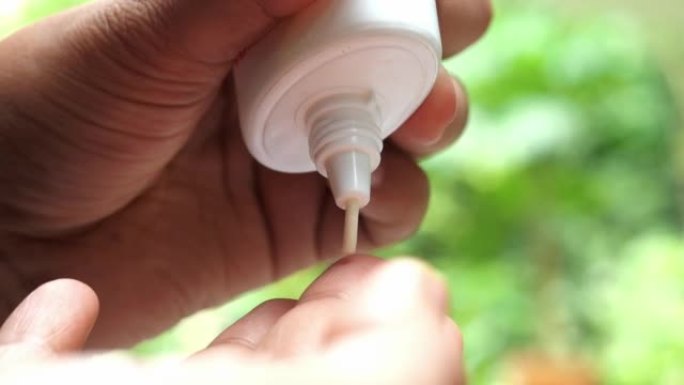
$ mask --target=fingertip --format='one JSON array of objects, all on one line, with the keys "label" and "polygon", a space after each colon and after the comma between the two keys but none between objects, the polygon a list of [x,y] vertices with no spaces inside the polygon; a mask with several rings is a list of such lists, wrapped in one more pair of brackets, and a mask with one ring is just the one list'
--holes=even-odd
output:
[{"label": "fingertip", "polygon": [[95,322],[100,310],[100,303],[99,298],[95,291],[88,285],[80,281],[66,278],[53,281],[47,283],[37,289],[38,295],[44,295],[46,301],[50,300],[55,303],[70,307],[73,313],[67,316],[71,318],[72,325],[84,330],[83,332],[89,334]]},{"label": "fingertip", "polygon": [[424,261],[413,257],[400,257],[389,264],[388,268],[394,266],[395,269],[413,270],[415,276],[419,277],[423,287],[423,291],[424,299],[428,300],[428,304],[432,306],[440,314],[447,314],[449,306],[449,291],[446,279],[434,268]]},{"label": "fingertip", "polygon": [[483,36],[489,28],[493,19],[493,3],[489,0],[441,0],[437,2],[439,11],[441,32],[443,40],[444,52],[444,57],[448,58],[462,51]]},{"label": "fingertip", "polygon": [[42,345],[57,354],[79,350],[83,347],[95,323],[99,310],[99,301],[97,295],[87,284],[71,279],[60,279],[43,284],[28,296],[15,310],[6,321],[0,330],[0,338],[4,343],[21,344],[25,343]]},{"label": "fingertip", "polygon": [[415,157],[421,157],[433,154],[453,144],[462,134],[466,127],[469,117],[469,99],[467,91],[458,78],[450,74],[443,68],[432,92],[421,106],[392,137],[393,142],[400,148]]},{"label": "fingertip", "polygon": [[448,291],[443,280],[425,263],[413,258],[399,258],[379,268],[369,279],[363,292],[365,308],[372,318],[389,321],[410,318],[433,318],[441,320],[447,312]]},{"label": "fingertip", "polygon": [[39,287],[35,292],[42,295],[44,293],[54,298],[60,298],[67,297],[78,298],[82,307],[92,312],[97,312],[100,305],[99,298],[93,289],[88,285],[80,281],[73,279],[65,278],[48,282]]},{"label": "fingertip", "polygon": [[454,82],[451,76],[442,66],[432,90],[423,103],[392,137],[395,143],[401,148],[411,153],[420,154],[428,151],[436,144],[440,142],[445,133],[446,128],[457,119],[459,101],[457,99],[459,85]]},{"label": "fingertip", "polygon": [[429,156],[444,150],[451,146],[458,141],[465,131],[470,118],[469,101],[469,96],[467,90],[461,81],[455,77],[449,78],[453,84],[455,92],[456,108],[456,112],[452,121],[446,126],[440,139],[432,144],[432,145],[414,152],[415,156],[422,157]]},{"label": "fingertip", "polygon": [[[380,248],[406,239],[417,231],[427,211],[430,192],[429,182],[426,174],[417,164],[414,158],[390,145],[384,150],[382,163],[377,171],[379,177],[373,181],[370,204],[361,210],[358,239],[358,251],[371,252]],[[323,201],[318,243],[321,247],[319,254],[323,259],[340,257],[341,252],[344,227],[344,213],[339,209],[330,195]]]},{"label": "fingertip", "polygon": [[382,182],[373,186],[371,203],[361,211],[361,232],[359,236],[361,250],[371,250],[407,239],[417,231],[427,211],[430,193],[430,185],[426,174],[418,165],[413,158],[401,151],[390,147],[385,151],[380,169],[382,176]]},{"label": "fingertip", "polygon": [[356,254],[341,259],[328,268],[315,282],[311,284],[301,296],[300,301],[305,302],[328,297],[341,298],[348,297],[353,290],[376,268],[383,263],[382,259],[370,255]]}]

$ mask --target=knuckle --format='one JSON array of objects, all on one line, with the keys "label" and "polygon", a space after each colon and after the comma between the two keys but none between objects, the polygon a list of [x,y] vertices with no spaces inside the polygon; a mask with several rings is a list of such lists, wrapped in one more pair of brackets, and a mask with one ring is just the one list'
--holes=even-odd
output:
[{"label": "knuckle", "polygon": [[97,28],[104,34],[115,39],[120,43],[125,43],[134,38],[140,44],[147,48],[151,48],[160,45],[159,42],[165,35],[163,31],[165,27],[164,12],[164,2],[155,1],[151,2],[146,1],[127,0],[114,2],[95,13],[95,18],[98,22],[93,25]]},{"label": "knuckle", "polygon": [[168,45],[167,39],[169,7],[168,1],[163,0],[153,1],[121,0],[108,2],[104,4],[94,3],[75,24],[72,30],[73,34],[66,41],[76,48],[76,53],[92,56],[93,52],[108,55],[117,62],[134,60],[143,63],[150,61],[164,50]]}]

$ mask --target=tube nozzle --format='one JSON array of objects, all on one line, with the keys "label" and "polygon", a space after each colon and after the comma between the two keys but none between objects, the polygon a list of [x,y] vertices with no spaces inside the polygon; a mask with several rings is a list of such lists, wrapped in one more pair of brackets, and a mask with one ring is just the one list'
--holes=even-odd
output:
[{"label": "tube nozzle", "polygon": [[353,151],[340,153],[330,158],[327,163],[326,168],[331,190],[337,204],[342,210],[347,209],[348,204],[353,201],[361,208],[365,207],[370,201],[371,189],[371,177],[372,171],[369,156],[363,152]]},{"label": "tube nozzle", "polygon": [[343,246],[343,251],[344,255],[351,255],[357,253],[358,235],[360,208],[361,208],[359,202],[354,199],[350,199],[346,205],[345,224]]}]

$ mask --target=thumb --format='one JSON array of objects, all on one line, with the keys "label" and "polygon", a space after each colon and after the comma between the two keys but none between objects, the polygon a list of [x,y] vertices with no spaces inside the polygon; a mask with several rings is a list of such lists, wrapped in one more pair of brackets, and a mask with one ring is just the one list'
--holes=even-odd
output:
[{"label": "thumb", "polygon": [[58,280],[46,284],[38,288],[21,303],[5,322],[0,330],[0,360],[37,358],[76,351],[82,348],[88,337],[97,317],[99,306],[97,296],[89,287],[79,282],[71,280]]},{"label": "thumb", "polygon": [[[115,0],[104,0],[89,3],[48,19],[16,34],[0,44],[0,56],[9,58],[0,63],[0,69],[14,70],[39,91],[57,93],[56,98],[70,95],[97,98],[97,93],[83,94],[85,88],[95,88],[106,96],[113,96],[121,102],[135,102],[153,107],[174,107],[195,106],[221,83],[230,69],[233,61],[244,49],[258,40],[280,18],[291,15],[305,7],[311,0]],[[123,113],[132,112],[121,108],[111,108],[110,112]],[[28,54],[15,55],[27,47]],[[17,71],[19,67],[29,67],[24,71]],[[55,76],[63,79],[56,84]],[[42,74],[35,71],[37,64]],[[65,109],[76,108],[67,104]]]},{"label": "thumb", "polygon": [[[150,85],[138,82],[147,77],[168,82],[167,87],[158,87],[156,96],[164,96],[165,92],[179,87],[184,95],[190,94],[194,86],[203,86],[221,81],[240,52],[258,40],[277,20],[298,12],[314,0],[204,0],[200,1],[182,0],[103,0],[90,3],[57,15],[20,32],[0,44],[0,51],[9,54],[1,56],[14,59],[3,60],[2,67],[15,64],[52,65],[62,67],[52,69],[49,75],[58,75],[61,71],[81,82],[92,81],[107,82],[99,86],[107,93],[117,93],[111,84],[123,81],[125,86],[137,81],[139,89]],[[28,54],[16,55],[23,47],[30,48]],[[36,74],[28,71],[23,75],[34,75],[34,82],[42,79]],[[83,78],[83,73],[90,74],[89,78]]]},{"label": "thumb", "polygon": [[[112,45],[120,44],[131,53],[143,56],[147,54],[175,56],[202,64],[225,64],[230,62],[246,47],[252,44],[278,20],[298,12],[314,0],[204,0],[200,1],[182,0],[102,0],[85,5],[53,18],[53,22],[44,24],[47,36],[55,36],[54,28],[61,24],[65,31],[88,38],[95,42],[108,43]],[[66,22],[57,23],[60,19]]]},{"label": "thumb", "polygon": [[238,54],[261,37],[278,20],[302,9],[310,0],[102,0],[82,6],[40,22],[0,42],[0,107],[0,168],[0,180],[8,181],[0,192],[0,229],[5,227],[14,232],[35,234],[67,232],[94,223],[126,206],[151,184],[188,141],[215,104],[225,78]]},{"label": "thumb", "polygon": [[240,51],[260,37],[277,19],[291,15],[301,9],[313,0],[205,0],[201,1],[179,0],[156,0],[148,1],[126,0],[111,0],[84,7],[95,15],[90,22],[99,23],[105,33],[112,33],[111,37],[129,41],[128,45],[134,49],[137,43],[144,49],[151,49],[163,54],[177,54],[191,61],[208,64],[215,63],[224,64],[233,60]]}]

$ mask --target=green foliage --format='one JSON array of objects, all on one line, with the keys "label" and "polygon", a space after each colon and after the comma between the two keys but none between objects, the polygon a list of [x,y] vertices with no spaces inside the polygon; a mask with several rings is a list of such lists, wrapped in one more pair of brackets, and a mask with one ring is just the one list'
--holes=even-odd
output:
[{"label": "green foliage", "polygon": [[[658,68],[649,56],[637,25],[632,21],[604,15],[569,18],[547,7],[517,4],[499,7],[499,17],[485,41],[462,57],[448,63],[450,70],[464,78],[474,103],[471,127],[457,147],[425,163],[434,185],[433,204],[421,233],[392,252],[427,256],[446,273],[452,283],[454,316],[464,328],[469,368],[477,383],[487,383],[504,356],[527,348],[584,355],[599,366],[607,382],[625,385],[684,380],[675,360],[684,359],[680,329],[673,320],[683,319],[684,291],[682,224],[674,187],[676,178],[672,167],[676,113],[670,93]],[[666,322],[653,322],[648,314],[664,314]]]},{"label": "green foliage", "polygon": [[[447,64],[450,71],[460,76],[469,88],[473,105],[470,129],[456,147],[424,163],[433,184],[432,204],[422,230],[406,243],[385,251],[384,255],[408,254],[425,256],[441,270],[451,285],[453,314],[465,333],[467,363],[473,384],[487,384],[495,382],[498,371],[511,355],[528,349],[588,358],[600,372],[606,384],[684,384],[684,330],[679,324],[684,318],[684,279],[683,202],[677,202],[677,186],[684,186],[684,175],[676,175],[672,160],[683,155],[676,154],[677,112],[662,72],[649,54],[638,22],[617,14],[570,16],[537,2],[498,2],[497,19],[483,43]],[[261,291],[244,296],[226,307],[198,315],[156,340],[142,344],[134,353],[144,356],[191,351],[210,341],[219,331],[260,302],[271,297],[296,297],[320,270],[303,273]],[[26,2],[21,23],[46,14],[80,1],[31,0]],[[13,28],[2,26],[0,34]]]},{"label": "green foliage", "polygon": [[35,20],[47,16],[65,9],[71,7],[87,2],[83,0],[31,0],[25,2],[24,14],[27,19]]},{"label": "green foliage", "polygon": [[34,21],[71,7],[85,3],[88,0],[2,0],[0,7],[0,37],[8,34]]}]

